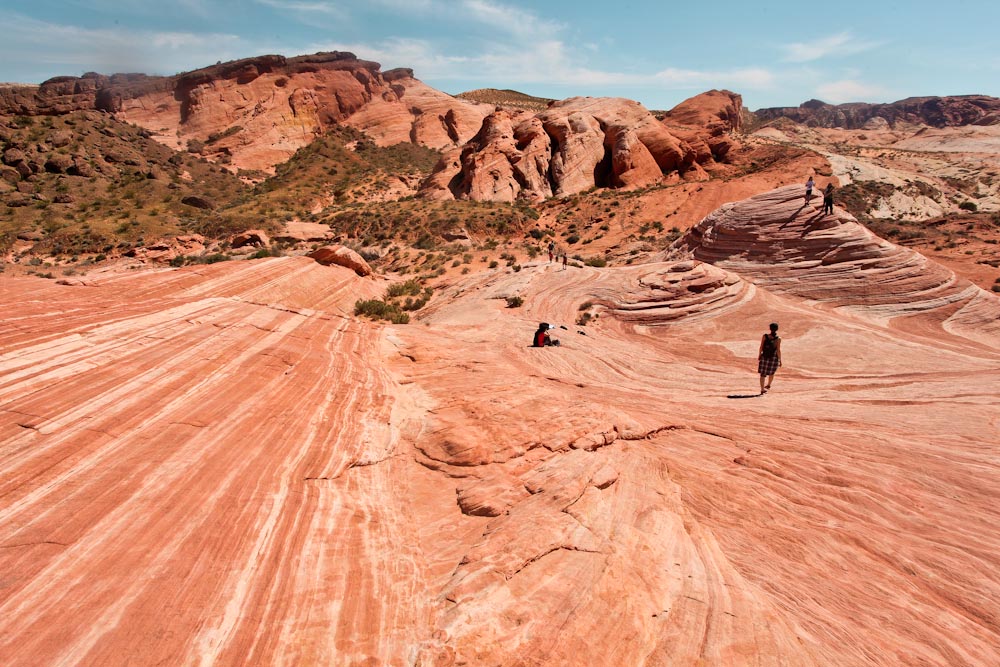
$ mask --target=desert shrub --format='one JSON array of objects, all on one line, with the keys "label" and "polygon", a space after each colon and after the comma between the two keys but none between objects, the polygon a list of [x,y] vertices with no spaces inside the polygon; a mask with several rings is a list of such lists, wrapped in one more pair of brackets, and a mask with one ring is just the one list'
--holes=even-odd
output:
[{"label": "desert shrub", "polygon": [[386,320],[396,324],[405,324],[409,322],[409,315],[401,310],[397,305],[380,300],[371,299],[373,300],[359,300],[355,303],[354,314],[358,316],[365,316],[379,320]]},{"label": "desert shrub", "polygon": [[519,296],[514,296],[506,298],[506,303],[508,308],[517,308],[522,306],[524,302],[523,298]]},{"label": "desert shrub", "polygon": [[530,229],[529,233],[531,237],[539,241],[544,235],[541,229],[535,228],[531,230]]},{"label": "desert shrub", "polygon": [[607,267],[607,261],[602,257],[588,257],[584,263],[589,266],[596,267]]},{"label": "desert shrub", "polygon": [[494,260],[489,263],[489,267],[490,269],[494,269],[498,267],[500,263],[496,260]]},{"label": "desert shrub", "polygon": [[583,311],[587,310],[593,306],[595,304],[591,301],[585,301],[580,305],[578,309],[579,311]]},{"label": "desert shrub", "polygon": [[411,279],[404,282],[390,285],[386,293],[386,298],[392,298],[404,296],[418,296],[424,289],[418,279]]},{"label": "desert shrub", "polygon": [[580,314],[575,323],[579,326],[586,326],[588,322],[592,319],[592,315],[588,312],[583,312],[585,313]]},{"label": "desert shrub", "polygon": [[960,209],[972,212],[975,212],[979,209],[976,203],[969,201],[965,201],[958,205]]},{"label": "desert shrub", "polygon": [[580,241],[580,236],[577,234],[573,233],[566,238],[566,242],[569,244],[575,244]]}]

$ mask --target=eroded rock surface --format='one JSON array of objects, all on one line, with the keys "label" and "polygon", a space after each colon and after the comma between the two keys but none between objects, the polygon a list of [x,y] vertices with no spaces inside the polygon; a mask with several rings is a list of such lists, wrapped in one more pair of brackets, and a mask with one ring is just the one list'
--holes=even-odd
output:
[{"label": "eroded rock surface", "polygon": [[[0,342],[0,654],[11,667],[44,664],[422,664],[828,666],[946,664],[991,667],[999,662],[1000,462],[995,400],[1000,387],[1000,348],[990,320],[957,317],[997,309],[997,297],[980,291],[969,297],[959,280],[875,238],[841,212],[825,220],[790,188],[724,207],[686,239],[688,259],[679,247],[665,261],[618,268],[567,267],[541,262],[464,276],[440,290],[409,326],[385,326],[353,318],[354,301],[384,295],[386,282],[302,258],[276,258],[123,274],[95,274],[65,286],[35,277],[0,277],[8,313]],[[781,322],[784,364],[769,395],[755,397],[758,338],[772,319]],[[539,321],[553,322],[560,348],[530,348],[531,333]],[[867,302],[849,285],[850,275],[872,276]],[[505,308],[509,295],[524,297],[522,308]]]},{"label": "eroded rock surface", "polygon": [[552,196],[569,196],[594,187],[639,187],[661,182],[665,178],[700,178],[704,174],[697,162],[697,154],[689,145],[676,137],[637,102],[619,98],[575,97],[551,104],[545,111],[537,113],[506,109],[496,111],[485,119],[481,130],[461,151],[446,155],[423,188],[423,195],[432,198],[465,198],[496,201],[537,200]]}]

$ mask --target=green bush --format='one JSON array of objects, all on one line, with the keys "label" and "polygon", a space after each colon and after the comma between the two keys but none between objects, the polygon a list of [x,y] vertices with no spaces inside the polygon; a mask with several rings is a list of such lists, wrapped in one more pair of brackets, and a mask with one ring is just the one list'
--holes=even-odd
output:
[{"label": "green bush", "polygon": [[386,320],[396,324],[405,324],[409,322],[409,315],[401,310],[397,305],[380,300],[359,300],[355,303],[354,314],[358,316],[365,316],[379,320]]},{"label": "green bush", "polygon": [[976,203],[969,201],[964,201],[959,206],[960,209],[972,212],[975,212],[979,209]]},{"label": "green bush", "polygon": [[411,279],[404,282],[391,285],[387,290],[386,297],[391,298],[406,296],[419,296],[424,290],[419,279]]},{"label": "green bush", "polygon": [[524,302],[523,298],[519,296],[514,296],[506,298],[506,303],[508,308],[517,308],[522,306]]},{"label": "green bush", "polygon": [[584,262],[587,266],[598,267],[607,267],[607,261],[602,257],[589,257]]}]

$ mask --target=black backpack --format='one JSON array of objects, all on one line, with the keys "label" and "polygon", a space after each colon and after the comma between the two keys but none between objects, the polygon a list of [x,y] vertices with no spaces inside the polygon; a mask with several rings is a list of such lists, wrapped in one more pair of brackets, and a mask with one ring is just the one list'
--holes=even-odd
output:
[{"label": "black backpack", "polygon": [[775,357],[777,348],[776,343],[777,335],[765,334],[764,338],[763,353],[762,351],[763,356],[768,358]]}]

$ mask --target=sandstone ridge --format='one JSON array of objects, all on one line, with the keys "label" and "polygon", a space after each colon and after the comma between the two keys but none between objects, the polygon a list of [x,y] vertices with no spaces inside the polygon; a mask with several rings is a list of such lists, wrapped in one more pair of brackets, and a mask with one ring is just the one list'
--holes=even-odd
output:
[{"label": "sandstone ridge", "polygon": [[[639,103],[621,98],[574,97],[550,104],[547,109],[536,114],[518,110],[501,109],[487,116],[479,133],[461,149],[446,154],[423,188],[424,196],[437,199],[461,198],[495,201],[535,200],[573,195],[594,187],[635,188],[681,179],[700,180],[707,178],[705,168],[724,158],[733,145],[727,134],[738,127],[739,112],[721,118],[718,114],[677,114],[687,121],[707,123],[703,128],[682,127],[689,141],[679,138]],[[726,98],[734,108],[739,109],[739,95]]]},{"label": "sandstone ridge", "polygon": [[1000,123],[1000,99],[982,95],[965,95],[967,96],[915,97],[886,104],[854,103],[831,105],[818,100],[810,100],[797,107],[780,107],[759,109],[753,114],[759,122],[768,122],[781,118],[787,118],[807,125],[831,128],[861,129],[871,122],[879,121],[895,127],[899,123],[921,124],[939,128],[979,124],[987,125]]},{"label": "sandstone ridge", "polygon": [[61,114],[79,110],[101,110],[147,129],[156,139],[173,148],[182,149],[194,146],[207,157],[240,168],[269,170],[336,123],[365,130],[380,146],[410,141],[438,149],[458,145],[475,134],[490,107],[460,100],[432,89],[414,78],[412,70],[399,69],[382,72],[378,63],[357,59],[352,53],[334,52],[288,58],[270,55],[229,62],[169,77],[152,77],[140,74],[101,75],[90,73],[80,77],[56,77],[36,87],[0,87],[0,114]]},{"label": "sandstone ridge", "polygon": [[818,303],[847,308],[888,320],[933,311],[940,313],[954,331],[978,337],[1000,334],[1000,301],[947,268],[914,251],[879,238],[842,209],[835,208],[833,214],[822,214],[820,196],[806,202],[802,186],[787,186],[724,206],[704,219],[674,244],[675,248],[690,252],[692,256],[743,276],[775,293],[789,294]]}]

